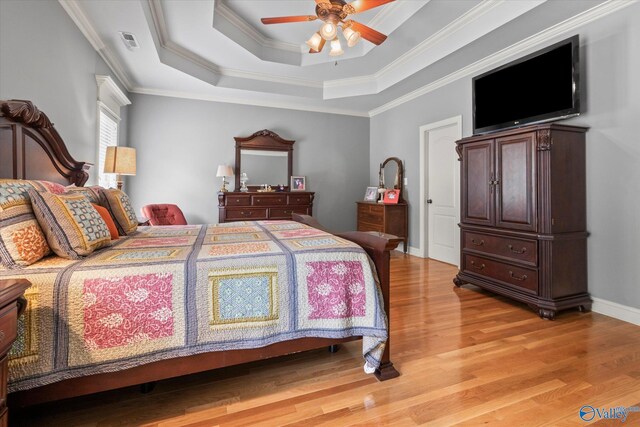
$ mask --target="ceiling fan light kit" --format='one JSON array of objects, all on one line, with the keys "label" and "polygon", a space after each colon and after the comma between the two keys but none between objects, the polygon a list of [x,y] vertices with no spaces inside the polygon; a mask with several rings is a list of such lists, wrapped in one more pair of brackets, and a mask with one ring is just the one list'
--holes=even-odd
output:
[{"label": "ceiling fan light kit", "polygon": [[341,44],[338,38],[337,37],[331,41],[331,50],[329,54],[331,56],[339,56],[343,54],[344,54],[344,50],[342,49]]},{"label": "ceiling fan light kit", "polygon": [[312,35],[310,39],[306,41],[307,47],[308,45],[310,49],[315,51],[319,51],[319,46],[323,39],[318,31]]},{"label": "ceiling fan light kit", "polygon": [[343,0],[316,0],[316,16],[310,15],[261,18],[264,25],[283,23],[300,22],[307,22],[319,19],[323,21],[319,31],[313,34],[306,43],[310,48],[309,53],[319,53],[323,48],[326,41],[331,41],[331,47],[330,56],[338,56],[344,53],[338,38],[338,28],[342,27],[342,33],[349,47],[354,47],[362,37],[378,46],[385,41],[387,36],[365,25],[352,20],[344,20],[349,15],[365,11],[394,1],[396,0],[356,0],[348,4]]}]

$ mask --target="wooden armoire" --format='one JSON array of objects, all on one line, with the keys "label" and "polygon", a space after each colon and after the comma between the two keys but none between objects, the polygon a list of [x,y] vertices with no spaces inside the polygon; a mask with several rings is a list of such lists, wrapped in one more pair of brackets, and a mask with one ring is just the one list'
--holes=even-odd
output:
[{"label": "wooden armoire", "polygon": [[457,142],[457,149],[461,163],[461,268],[453,282],[458,286],[469,283],[528,304],[543,318],[553,319],[557,311],[577,307],[584,312],[591,309],[591,301],[587,287],[587,258],[585,136],[586,128],[551,123],[531,126],[465,138]]}]

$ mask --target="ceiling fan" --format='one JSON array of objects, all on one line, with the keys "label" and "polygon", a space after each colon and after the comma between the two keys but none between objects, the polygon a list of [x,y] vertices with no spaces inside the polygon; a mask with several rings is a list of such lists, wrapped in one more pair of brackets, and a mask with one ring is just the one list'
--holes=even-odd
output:
[{"label": "ceiling fan", "polygon": [[338,56],[344,53],[337,35],[340,26],[349,47],[355,46],[362,37],[378,46],[385,41],[387,36],[365,25],[346,18],[350,15],[378,7],[396,0],[356,0],[348,4],[343,0],[316,0],[316,15],[307,15],[261,18],[263,24],[275,24],[312,21],[319,19],[324,22],[321,27],[306,43],[310,48],[309,53],[320,53],[327,40],[331,42],[330,56]]}]

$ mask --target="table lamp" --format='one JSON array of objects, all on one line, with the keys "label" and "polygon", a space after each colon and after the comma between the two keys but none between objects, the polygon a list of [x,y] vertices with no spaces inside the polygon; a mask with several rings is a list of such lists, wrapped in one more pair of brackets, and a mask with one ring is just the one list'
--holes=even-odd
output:
[{"label": "table lamp", "polygon": [[111,146],[107,147],[103,173],[113,173],[117,174],[117,189],[122,191],[123,182],[120,178],[121,175],[127,175],[136,176],[136,152],[135,148],[127,147]]},{"label": "table lamp", "polygon": [[226,182],[226,177],[234,176],[233,175],[233,170],[230,166],[226,165],[219,165],[218,167],[216,176],[218,177],[222,177],[222,188],[218,191],[222,192],[226,192],[229,190],[226,188],[227,180]]}]

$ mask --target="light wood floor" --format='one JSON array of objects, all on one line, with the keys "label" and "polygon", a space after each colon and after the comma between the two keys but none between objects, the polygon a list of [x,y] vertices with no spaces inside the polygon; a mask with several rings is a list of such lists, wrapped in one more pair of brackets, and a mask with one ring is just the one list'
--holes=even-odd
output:
[{"label": "light wood floor", "polygon": [[[392,359],[402,375],[398,378],[381,383],[363,373],[360,341],[349,343],[334,355],[322,350],[159,382],[153,393],[143,395],[133,388],[104,393],[34,408],[20,418],[20,425],[100,426],[115,425],[176,426],[252,425],[422,425],[483,425],[526,426],[530,425],[581,426],[585,424],[579,417],[579,408],[585,404],[595,407],[640,406],[640,327],[593,313],[563,312],[553,321],[543,321],[526,307],[467,286],[457,290],[450,281],[457,271],[451,265],[395,254],[392,260]],[[624,424],[617,422],[610,425],[640,425],[640,414],[633,414]]]}]

